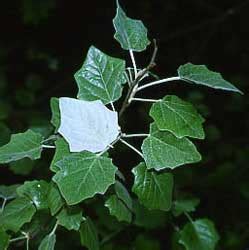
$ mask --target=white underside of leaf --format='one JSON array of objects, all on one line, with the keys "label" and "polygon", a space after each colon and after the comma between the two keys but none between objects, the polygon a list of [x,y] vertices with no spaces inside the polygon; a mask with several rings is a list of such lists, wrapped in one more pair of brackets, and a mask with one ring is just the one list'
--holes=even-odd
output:
[{"label": "white underside of leaf", "polygon": [[94,101],[85,101],[72,98],[63,97],[59,99],[59,104],[61,115],[61,123],[58,131],[65,139],[69,143],[70,151],[73,152],[80,152],[85,150],[94,153],[100,152],[104,150],[118,137],[120,130],[118,123],[118,116],[117,112],[112,111],[107,108],[100,100]]}]

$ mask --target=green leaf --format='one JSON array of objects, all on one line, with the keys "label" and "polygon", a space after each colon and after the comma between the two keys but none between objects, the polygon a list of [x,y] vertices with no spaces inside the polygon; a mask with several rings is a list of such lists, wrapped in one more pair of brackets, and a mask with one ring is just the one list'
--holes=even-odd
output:
[{"label": "green leaf", "polygon": [[56,166],[56,162],[57,162],[61,160],[65,157],[69,155],[70,153],[69,146],[66,141],[62,138],[58,138],[55,143],[56,149],[53,159],[50,166],[50,170],[54,172],[56,172],[60,169]]},{"label": "green leaf", "polygon": [[81,69],[77,73],[76,71],[75,77],[79,90],[77,97],[80,99],[88,101],[101,100],[105,104],[113,102],[121,97],[122,86],[126,81],[124,76],[125,68],[125,61],[117,58],[111,57],[96,48],[91,46],[88,52],[87,57]]},{"label": "green leaf", "polygon": [[90,218],[87,218],[82,224],[80,230],[80,237],[82,246],[84,246],[88,248],[90,250],[99,250],[99,245],[98,234],[96,229],[95,226]]},{"label": "green leaf", "polygon": [[189,103],[182,100],[179,97],[171,95],[173,96],[168,96],[164,97],[161,101],[154,103],[150,111],[150,115],[155,121],[159,129],[168,131],[174,134],[176,137],[181,138],[187,136],[195,138],[204,139],[205,135],[203,129],[202,124],[204,120],[198,113],[191,103]]},{"label": "green leaf", "polygon": [[107,201],[106,201],[105,205],[109,210],[111,215],[117,218],[118,221],[124,221],[130,223],[132,218],[132,215],[128,208],[125,205],[116,195],[111,195]]},{"label": "green leaf", "polygon": [[173,169],[182,165],[185,164],[197,162],[201,160],[201,156],[192,142],[186,138],[179,139],[169,132],[165,131],[160,131],[155,124],[151,124],[150,129],[150,135],[143,141],[142,148],[143,153],[146,164],[149,169],[153,168],[157,170],[168,168]]},{"label": "green leaf", "polygon": [[46,181],[40,180],[41,181],[35,180],[33,181],[27,181],[21,186],[17,188],[17,192],[19,196],[24,197],[26,197],[33,201],[34,205],[36,206],[37,210],[47,209],[48,207],[47,197],[49,189],[49,185]]},{"label": "green leaf", "polygon": [[47,199],[48,205],[50,209],[51,215],[53,216],[61,209],[64,204],[63,198],[62,197],[59,191],[57,186],[53,183],[51,181],[50,188],[50,189],[48,193],[48,197]]},{"label": "green leaf", "polygon": [[31,221],[32,218],[36,211],[36,210],[34,206],[30,200],[26,198],[18,198],[14,200],[7,204],[4,210],[0,215],[0,226],[1,226],[6,230],[12,230],[10,231],[18,232],[22,226],[26,223]]},{"label": "green leaf", "polygon": [[8,143],[9,139],[10,141],[11,132],[10,130],[4,123],[0,122],[0,146],[2,146],[7,143]]},{"label": "green leaf", "polygon": [[126,16],[125,12],[123,10],[120,6],[118,0],[117,2],[117,9],[115,18],[113,20],[114,27],[116,32],[114,36],[114,37],[120,44],[123,49],[128,50],[138,51],[139,52],[145,50],[146,48],[150,43],[150,42],[147,37],[147,29],[140,20],[132,19]]},{"label": "green leaf", "polygon": [[60,114],[59,103],[59,99],[55,97],[52,97],[50,101],[50,106],[52,114],[51,121],[51,122],[55,128],[55,132],[57,132],[60,125]]},{"label": "green leaf", "polygon": [[82,221],[86,220],[85,219],[82,215],[82,212],[80,208],[76,207],[73,207],[69,208],[65,208],[58,214],[57,219],[59,224],[69,230],[74,230],[78,231],[80,227]]},{"label": "green leaf", "polygon": [[150,237],[150,235],[144,234],[140,234],[136,237],[135,244],[135,250],[160,250],[160,242]]},{"label": "green leaf", "polygon": [[104,156],[99,156],[89,152],[84,152],[80,153],[76,153],[66,157],[60,161],[56,164],[60,169],[53,178],[60,190],[68,205],[72,205],[76,204],[88,198],[92,197],[96,194],[104,194],[110,185],[115,184],[115,173],[117,169],[112,163],[111,159]]},{"label": "green leaf", "polygon": [[12,135],[9,143],[0,148],[0,164],[4,163],[8,163],[12,161],[14,161],[27,157],[33,160],[40,158],[41,154],[42,148],[41,144],[43,139],[42,135],[36,133],[31,130],[27,130],[26,132]]},{"label": "green leaf", "polygon": [[214,72],[210,70],[204,65],[195,65],[190,63],[186,63],[188,64],[183,65],[178,68],[178,74],[181,79],[188,82],[207,86],[212,88],[225,90],[228,91],[232,91],[237,92],[241,94],[243,94],[240,90],[230,83],[228,81],[224,80],[220,73]]},{"label": "green leaf", "polygon": [[166,211],[170,210],[172,202],[173,180],[173,175],[170,173],[157,173],[153,171],[148,171],[144,163],[140,163],[137,167],[133,168],[132,173],[134,174],[135,178],[134,184],[131,190],[137,195],[139,200],[143,205],[149,209],[157,209],[161,210]]},{"label": "green leaf", "polygon": [[200,219],[191,223],[191,222],[186,224],[183,229],[180,233],[180,236],[179,243],[185,246],[186,250],[214,250],[217,243],[219,239],[219,236],[212,221],[211,221],[207,219]]},{"label": "green leaf", "polygon": [[115,191],[117,195],[118,198],[124,202],[127,207],[128,207],[131,212],[132,210],[132,198],[131,198],[129,193],[125,187],[121,182],[117,181],[116,180],[115,187]]},{"label": "green leaf", "polygon": [[17,196],[16,189],[20,186],[17,184],[13,185],[7,186],[4,185],[1,185],[0,188],[0,198],[7,200],[10,200],[16,198]]},{"label": "green leaf", "polygon": [[0,227],[0,250],[7,250],[9,245],[10,236],[2,229]]},{"label": "green leaf", "polygon": [[55,234],[51,234],[50,236],[50,234],[46,236],[42,241],[39,246],[38,250],[54,250],[55,245],[56,241],[56,236]]},{"label": "green leaf", "polygon": [[32,172],[35,162],[28,158],[23,158],[23,159],[13,162],[12,161],[9,165],[9,168],[14,174],[19,175],[25,176],[30,174]]},{"label": "green leaf", "polygon": [[196,207],[199,205],[200,201],[199,199],[195,198],[188,198],[190,199],[184,198],[186,199],[177,199],[175,202],[174,200],[172,212],[175,215],[173,216],[178,216],[182,214],[182,213],[189,212],[194,212]]}]

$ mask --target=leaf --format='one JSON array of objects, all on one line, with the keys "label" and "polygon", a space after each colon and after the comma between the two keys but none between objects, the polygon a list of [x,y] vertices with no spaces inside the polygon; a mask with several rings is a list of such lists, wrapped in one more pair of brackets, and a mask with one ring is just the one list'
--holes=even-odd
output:
[{"label": "leaf", "polygon": [[60,98],[59,101],[61,113],[61,124],[59,129],[59,133],[64,137],[69,144],[70,150],[72,152],[80,152],[86,150],[94,153],[103,151],[115,140],[116,140],[120,132],[120,128],[118,124],[118,116],[117,112],[112,111],[105,107],[101,101],[95,101],[91,102],[79,100],[71,98]]},{"label": "leaf", "polygon": [[102,156],[98,156],[92,153],[88,152],[84,152],[82,153],[74,154],[66,157],[60,161],[56,164],[60,169],[53,178],[60,190],[68,205],[72,205],[76,204],[88,198],[92,197],[96,194],[104,194],[110,185],[115,184],[115,173],[117,169],[109,158]]},{"label": "leaf", "polygon": [[[2,146],[7,143],[8,143],[9,139],[10,141],[11,132],[10,130],[4,123],[0,122],[0,146]],[[0,115],[1,117],[1,113]]]},{"label": "leaf", "polygon": [[80,229],[80,237],[82,246],[84,246],[88,248],[90,250],[99,250],[99,243],[97,231],[95,227],[95,226],[90,218],[87,218],[86,221],[83,222]]},{"label": "leaf", "polygon": [[17,184],[13,185],[7,186],[4,185],[1,185],[0,188],[0,198],[7,200],[10,200],[16,198],[17,196],[16,189],[20,186]]},{"label": "leaf", "polygon": [[80,227],[82,221],[86,220],[85,219],[82,215],[82,212],[80,208],[76,207],[73,207],[69,208],[64,208],[57,216],[58,223],[62,226],[69,230],[74,230],[78,231]]},{"label": "leaf", "polygon": [[140,234],[136,237],[135,244],[135,250],[160,250],[160,242],[150,237],[150,235],[144,234]]},{"label": "leaf", "polygon": [[192,223],[191,222],[186,224],[183,229],[180,233],[180,236],[179,243],[185,246],[186,250],[214,250],[217,243],[219,239],[219,236],[212,221],[211,221],[207,219],[201,219],[197,220]]},{"label": "leaf", "polygon": [[111,195],[107,201],[106,200],[105,205],[109,210],[111,215],[117,218],[117,220],[121,222],[124,221],[130,223],[132,218],[132,214],[131,213],[122,201],[115,195]]},{"label": "leaf", "polygon": [[48,207],[47,197],[49,189],[49,185],[46,181],[40,180],[41,181],[35,180],[33,181],[27,181],[21,186],[17,188],[17,192],[19,196],[24,197],[26,197],[33,201],[34,205],[36,206],[37,210],[47,209]]},{"label": "leaf", "polygon": [[69,146],[66,141],[62,138],[58,138],[55,143],[56,149],[53,159],[50,166],[50,170],[54,172],[56,172],[60,169],[56,166],[56,162],[57,162],[63,159],[63,157],[68,156],[70,153]]},{"label": "leaf", "polygon": [[228,91],[232,91],[237,92],[241,94],[243,94],[240,90],[230,83],[228,81],[224,80],[220,73],[214,72],[210,70],[204,65],[196,65],[189,63],[183,65],[178,68],[178,74],[181,79],[188,82],[207,86],[212,88],[225,90]]},{"label": "leaf", "polygon": [[51,121],[51,122],[55,128],[55,132],[57,132],[60,125],[60,115],[59,102],[59,98],[53,97],[52,97],[50,101],[50,106],[52,114]]},{"label": "leaf", "polygon": [[114,37],[120,44],[123,49],[127,50],[131,50],[139,52],[145,50],[146,48],[150,43],[150,42],[147,37],[147,29],[144,25],[141,20],[132,19],[126,16],[125,12],[123,10],[120,6],[118,0],[117,3],[117,9],[115,18],[113,20],[114,27],[116,32],[114,36]]},{"label": "leaf", "polygon": [[164,131],[165,130],[173,133],[176,137],[181,138],[187,136],[195,138],[204,139],[205,135],[203,129],[202,124],[204,120],[198,113],[192,104],[184,101],[177,97],[172,95],[173,96],[168,96],[164,97],[161,101],[154,103],[150,111],[150,115],[155,121],[159,129]]},{"label": "leaf", "polygon": [[157,173],[153,171],[148,171],[144,163],[140,163],[137,167],[133,168],[132,172],[135,177],[135,180],[133,185],[132,190],[138,197],[139,201],[146,207],[149,209],[157,209],[161,210],[166,211],[170,210],[172,202],[173,180],[173,175],[170,173]]},{"label": "leaf", "polygon": [[48,193],[48,197],[47,199],[48,205],[50,209],[51,215],[53,216],[61,209],[64,204],[63,198],[62,197],[57,187],[54,183],[51,183],[50,185],[50,189]]},{"label": "leaf", "polygon": [[51,234],[50,236],[50,234],[46,236],[42,241],[39,246],[38,250],[54,250],[55,245],[56,241],[56,236],[55,234]]},{"label": "leaf", "polygon": [[182,214],[182,213],[189,212],[194,212],[196,207],[199,205],[200,201],[199,199],[195,198],[188,198],[190,199],[184,198],[186,199],[177,199],[175,202],[174,200],[172,212],[175,215],[173,216],[178,216]]},{"label": "leaf", "polygon": [[16,161],[12,162],[9,164],[9,168],[14,174],[19,175],[26,176],[30,174],[32,172],[35,162],[28,158],[23,158],[23,159]]},{"label": "leaf", "polygon": [[0,250],[7,250],[9,245],[10,236],[2,229],[0,227]]},{"label": "leaf", "polygon": [[166,131],[159,131],[155,124],[151,124],[150,129],[150,135],[143,141],[142,148],[143,153],[146,164],[149,169],[153,168],[157,170],[168,168],[173,169],[182,165],[185,164],[197,162],[201,160],[201,156],[192,142],[186,138],[180,138],[182,139],[177,138],[172,134]]},{"label": "leaf", "polygon": [[116,181],[115,186],[115,191],[117,195],[118,198],[124,202],[127,207],[128,207],[131,212],[132,210],[132,198],[131,198],[129,193],[122,183],[118,181]]},{"label": "leaf", "polygon": [[4,210],[0,215],[0,226],[1,226],[6,230],[10,230],[14,232],[18,232],[22,226],[26,223],[31,221],[32,218],[36,211],[36,210],[32,203],[33,202],[26,198],[18,198],[14,200],[7,204]]},{"label": "leaf", "polygon": [[75,73],[75,79],[77,83],[79,89],[77,97],[82,100],[88,101],[101,100],[105,104],[111,103],[117,100],[121,97],[122,87],[126,80],[124,76],[125,70],[125,61],[117,58],[111,57],[107,55],[93,46],[92,45],[89,49],[86,59],[81,69]]},{"label": "leaf", "polygon": [[41,154],[42,148],[41,144],[43,139],[42,135],[36,133],[31,130],[27,130],[26,132],[12,135],[9,143],[0,148],[0,164],[4,163],[8,163],[12,161],[16,161],[23,158],[27,157],[33,160],[40,158]]}]

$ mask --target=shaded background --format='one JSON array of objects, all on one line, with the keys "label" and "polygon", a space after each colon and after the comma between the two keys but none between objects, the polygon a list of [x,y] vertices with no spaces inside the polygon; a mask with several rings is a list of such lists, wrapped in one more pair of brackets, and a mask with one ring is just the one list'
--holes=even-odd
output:
[{"label": "shaded background", "polygon": [[[194,103],[206,120],[205,129],[207,134],[205,142],[196,141],[203,156],[203,161],[190,167],[179,168],[175,172],[177,188],[191,193],[200,198],[201,203],[194,217],[208,217],[214,220],[221,235],[220,249],[249,249],[249,168],[249,151],[248,140],[249,122],[248,115],[249,101],[247,96],[249,76],[249,1],[233,0],[166,0],[139,0],[135,1],[124,0],[120,2],[129,16],[133,18],[142,19],[149,31],[149,37],[157,39],[159,50],[155,73],[163,77],[175,76],[178,66],[187,62],[198,64],[205,64],[211,69],[222,73],[225,79],[233,83],[244,92],[244,96],[181,83],[171,83],[160,88],[152,87],[143,92],[145,96],[152,98],[162,97],[167,94],[175,94]],[[21,0],[1,3],[0,74],[0,146],[8,141],[10,133],[24,131],[28,126],[47,135],[53,130],[49,124],[50,116],[49,100],[53,96],[76,96],[77,90],[73,75],[82,65],[89,46],[93,45],[110,55],[126,59],[130,63],[128,55],[113,38],[114,30],[111,22],[115,14],[115,0],[97,1]],[[42,178],[49,179],[51,175],[48,170],[48,162],[52,156],[46,151],[43,161],[37,161],[34,165],[28,161],[13,164],[8,168],[1,168],[0,184],[20,183],[27,179]],[[148,125],[151,120],[147,115],[150,105],[135,102],[127,111],[121,125],[124,132],[148,132]],[[130,169],[141,160],[126,148],[119,146],[112,154],[115,162],[131,182]],[[136,55],[137,62],[141,67],[147,65],[153,50],[151,45],[147,51]],[[158,238],[168,245],[166,231],[160,231]],[[135,145],[139,146],[141,141],[134,141]],[[25,172],[29,177],[22,176]],[[115,105],[120,108],[120,102]]]}]

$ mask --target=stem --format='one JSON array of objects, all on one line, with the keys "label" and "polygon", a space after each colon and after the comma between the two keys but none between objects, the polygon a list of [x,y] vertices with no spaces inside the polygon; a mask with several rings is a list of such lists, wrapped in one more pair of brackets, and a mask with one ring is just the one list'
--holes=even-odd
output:
[{"label": "stem", "polygon": [[119,135],[116,139],[116,140],[111,143],[111,144],[106,147],[106,149],[105,149],[101,152],[97,154],[97,156],[101,156],[102,155],[106,152],[111,148],[113,148],[113,147],[120,139],[121,135]]},{"label": "stem", "polygon": [[42,148],[48,148],[53,149],[57,147],[49,145],[44,145],[43,143]]},{"label": "stem", "polygon": [[130,55],[134,70],[135,78],[136,80],[137,74],[137,68],[134,55],[132,50],[130,49],[129,51]]},{"label": "stem", "polygon": [[24,240],[28,237],[25,236],[21,236],[16,238],[10,239],[9,243],[10,241],[10,243],[14,242]]},{"label": "stem", "polygon": [[194,223],[192,217],[186,212],[184,212],[184,214],[188,219],[191,223]]},{"label": "stem", "polygon": [[151,99],[137,98],[132,98],[131,101],[135,101],[148,102],[158,102],[162,100],[160,99]]},{"label": "stem", "polygon": [[4,210],[7,200],[8,199],[4,198],[0,212],[2,213]]},{"label": "stem", "polygon": [[180,77],[169,77],[171,78],[167,78],[156,81],[151,82],[142,86],[137,89],[137,93],[138,92],[143,89],[156,85],[167,82],[175,81],[180,80]]},{"label": "stem", "polygon": [[110,102],[111,107],[114,112],[116,112],[115,108],[113,104],[113,102]]},{"label": "stem", "polygon": [[134,151],[138,154],[143,158],[143,154],[133,146],[124,140],[120,138],[120,141]]},{"label": "stem", "polygon": [[49,236],[51,236],[55,234],[55,230],[56,231],[59,224],[59,222],[57,221],[54,227],[50,233]]},{"label": "stem", "polygon": [[126,138],[141,137],[146,137],[150,135],[148,134],[125,134],[125,133],[121,135],[123,136],[121,137]]}]

